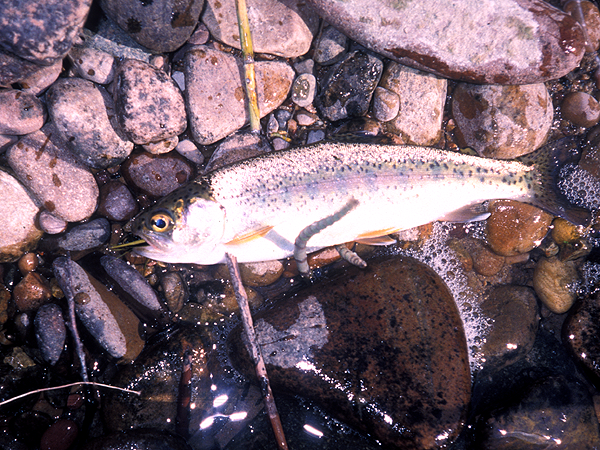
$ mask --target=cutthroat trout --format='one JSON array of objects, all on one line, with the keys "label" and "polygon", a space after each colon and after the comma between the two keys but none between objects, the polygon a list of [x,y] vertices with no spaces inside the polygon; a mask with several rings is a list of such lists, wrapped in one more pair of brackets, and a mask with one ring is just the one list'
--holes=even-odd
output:
[{"label": "cutthroat trout", "polygon": [[286,258],[294,254],[294,240],[304,228],[351,205],[352,209],[340,219],[311,238],[307,245],[307,252],[351,241],[385,242],[385,237],[394,232],[439,220],[461,222],[485,218],[487,214],[481,203],[493,199],[511,199],[529,203],[577,224],[585,223],[587,212],[569,205],[556,190],[557,168],[572,156],[570,150],[559,147],[551,151],[545,148],[519,161],[495,160],[424,147],[368,144],[319,143],[309,146],[269,153],[215,170],[174,191],[133,220],[133,232],[147,242],[148,246],[135,248],[138,254],[163,262],[210,264],[223,263],[226,251],[238,258],[238,262],[252,262]]}]

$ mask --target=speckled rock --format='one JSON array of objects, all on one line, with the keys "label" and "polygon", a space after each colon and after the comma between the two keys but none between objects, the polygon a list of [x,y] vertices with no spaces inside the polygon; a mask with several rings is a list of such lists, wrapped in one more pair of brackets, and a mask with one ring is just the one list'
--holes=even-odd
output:
[{"label": "speckled rock", "polygon": [[133,150],[134,144],[126,139],[123,132],[115,119],[114,104],[110,94],[102,87],[96,85],[90,81],[79,78],[68,78],[60,80],[53,84],[46,95],[49,113],[54,124],[56,130],[66,146],[86,164],[90,167],[101,169],[119,164],[125,160]]},{"label": "speckled rock", "polygon": [[193,166],[186,160],[178,154],[173,152],[167,154],[157,155],[152,155],[146,152],[140,152],[132,155],[121,168],[122,173],[129,183],[134,186],[142,192],[155,197],[161,197],[169,193],[178,187],[184,184],[192,178],[194,174]]},{"label": "speckled rock", "polygon": [[157,52],[171,52],[182,46],[191,35],[196,26],[204,4],[204,0],[191,0],[183,2],[174,0],[160,1],[116,0],[102,0],[100,4],[105,13],[133,38],[140,44]]},{"label": "speckled rock", "polygon": [[17,56],[42,65],[49,65],[63,58],[69,50],[83,25],[92,2],[91,0],[77,0],[66,2],[59,0],[51,0],[35,5],[23,0],[8,0],[0,3],[0,48]]},{"label": "speckled rock", "polygon": [[561,314],[567,312],[575,302],[576,294],[574,290],[574,286],[579,279],[575,263],[572,261],[561,261],[558,257],[544,258],[539,259],[533,275],[533,285],[537,295],[545,306],[551,311],[557,314]]},{"label": "speckled rock", "polygon": [[400,135],[405,143],[421,145],[431,145],[437,142],[442,136],[442,122],[447,89],[447,80],[390,61],[383,74],[379,85],[399,95],[399,114],[395,115],[385,126],[389,132]]},{"label": "speckled rock", "polygon": [[351,117],[363,116],[367,113],[373,92],[377,86],[383,70],[383,63],[379,58],[362,51],[356,51],[349,54],[341,61],[331,68],[322,85],[321,91],[317,97],[317,106],[323,115],[333,121]]},{"label": "speckled rock", "polygon": [[314,58],[315,62],[321,65],[330,65],[334,64],[343,58],[346,53],[348,42],[348,37],[334,27],[329,25],[324,27],[318,40],[315,45]]},{"label": "speckled rock", "polygon": [[530,251],[538,246],[547,233],[552,222],[553,216],[531,205],[509,200],[498,200],[492,202],[489,207],[490,216],[486,223],[486,235],[487,241],[493,251],[501,256],[513,256]]},{"label": "speckled rock", "polygon": [[19,137],[15,135],[4,135],[0,134],[0,154],[4,153],[4,152],[18,141]]},{"label": "speckled rock", "polygon": [[117,221],[124,221],[129,220],[135,216],[139,210],[139,206],[131,193],[125,184],[115,180],[111,180],[100,188],[100,195],[98,208],[97,212],[110,220]]},{"label": "speckled rock", "polygon": [[83,220],[91,216],[96,207],[98,195],[98,188],[93,176],[86,167],[81,164],[63,144],[59,139],[56,131],[52,125],[47,124],[40,130],[24,137],[7,152],[8,162],[21,182],[39,199],[45,208],[56,216],[70,222]]},{"label": "speckled rock", "polygon": [[568,316],[564,323],[562,332],[563,336],[563,341],[570,350],[577,361],[594,377],[596,384],[600,381],[600,344],[597,338],[600,332],[600,297],[597,294],[580,299],[570,311]]},{"label": "speckled rock", "polygon": [[[254,321],[273,391],[298,392],[321,405],[337,418],[369,433],[386,447],[428,449],[450,444],[460,431],[470,393],[470,378],[466,345],[461,322],[456,306],[446,286],[428,267],[408,258],[394,258],[380,261],[370,261],[367,269],[350,268],[342,277],[323,286],[315,286],[284,301],[268,312],[256,315]],[[237,333],[230,336],[231,359],[237,367],[243,367],[245,373],[254,373],[243,353],[234,350],[244,346]]]},{"label": "speckled rock", "polygon": [[136,144],[144,144],[163,140],[182,133],[187,127],[185,107],[183,97],[175,82],[164,72],[146,63],[135,60],[125,60],[118,64],[115,76],[115,87],[114,94],[117,116],[126,135]]},{"label": "speckled rock", "polygon": [[387,122],[395,118],[398,114],[400,107],[400,98],[398,94],[380,86],[379,86],[374,90],[373,101],[373,113],[376,119],[382,122]]},{"label": "speckled rock", "polygon": [[115,60],[114,56],[104,51],[89,47],[75,46],[69,52],[68,57],[78,75],[83,78],[101,84],[108,84],[113,80],[114,76]]},{"label": "speckled rock", "polygon": [[42,103],[35,95],[18,90],[10,89],[0,91],[0,134],[17,135],[24,135],[38,130],[43,126],[45,119],[45,111]]},{"label": "speckled rock", "polygon": [[522,2],[510,0],[486,0],[473,3],[467,0],[441,4],[435,0],[416,2],[396,2],[389,0],[366,1],[360,0],[308,0],[323,18],[352,39],[380,54],[416,68],[433,72],[445,77],[480,83],[523,84],[540,82],[561,77],[576,68],[584,52],[583,33],[574,19],[541,0],[529,0]]},{"label": "speckled rock", "polygon": [[494,158],[511,159],[531,152],[540,147],[545,141],[553,119],[553,107],[551,99],[544,84],[538,84],[518,86],[495,86],[489,85],[481,86],[462,83],[453,90],[452,113],[457,126],[457,137],[460,145],[474,148],[480,155]]},{"label": "speckled rock", "polygon": [[42,66],[40,69],[29,75],[19,79],[19,83],[21,86],[23,91],[28,92],[36,96],[42,93],[53,83],[57,80],[63,69],[63,61],[61,60],[49,66]]},{"label": "speckled rock", "polygon": [[291,95],[292,101],[300,107],[306,107],[312,104],[316,93],[317,84],[314,75],[307,73],[302,73],[294,81],[292,86]]},{"label": "speckled rock", "polygon": [[0,169],[0,192],[4,193],[0,197],[0,214],[4,221],[3,231],[0,235],[0,262],[16,261],[21,255],[34,248],[43,234],[36,224],[36,217],[39,211],[38,203],[34,200],[25,188],[13,177],[4,171]]},{"label": "speckled rock", "polygon": [[[249,120],[246,104],[246,98],[240,74],[242,70],[242,60],[231,55],[203,45],[186,52],[185,61],[186,102],[191,133],[195,142],[206,145],[216,142],[242,127]],[[279,106],[286,98],[294,77],[293,69],[287,64],[279,61],[260,61],[255,64],[257,91],[260,116],[263,117]]]},{"label": "speckled rock", "polygon": [[[315,32],[318,26],[318,17],[307,7],[305,3],[297,0],[249,0],[247,4],[248,17],[253,44],[254,51],[258,53],[267,53],[288,58],[298,57],[308,52]],[[202,16],[202,20],[214,38],[230,46],[240,49],[238,22],[234,0],[207,0],[206,8]]]},{"label": "speckled rock", "polygon": [[218,146],[213,153],[205,168],[205,172],[209,172],[231,163],[263,154],[271,151],[271,147],[266,140],[256,133],[241,131],[230,136],[223,140]]},{"label": "speckled rock", "polygon": [[69,251],[81,251],[97,247],[107,242],[110,237],[110,233],[111,229],[110,224],[105,218],[98,218],[77,226],[71,229],[62,237],[58,241],[59,248]]},{"label": "speckled rock", "polygon": [[589,94],[584,92],[572,92],[567,94],[563,100],[561,107],[562,114],[564,118],[570,121],[575,125],[579,127],[591,127],[597,124],[600,120],[600,103],[593,97]]},{"label": "speckled rock", "polygon": [[35,319],[35,327],[36,339],[44,360],[53,365],[58,361],[63,350],[66,338],[66,328],[64,318],[60,307],[52,303],[44,305],[38,309]]},{"label": "speckled rock", "polygon": [[157,155],[167,153],[173,150],[177,147],[179,140],[178,136],[176,135],[159,141],[143,144],[142,147],[148,152],[152,154]]},{"label": "speckled rock", "polygon": [[42,276],[35,272],[30,272],[24,276],[22,280],[15,286],[13,293],[13,300],[18,310],[22,312],[27,311],[34,311],[49,300],[51,297],[51,290],[48,281]]}]

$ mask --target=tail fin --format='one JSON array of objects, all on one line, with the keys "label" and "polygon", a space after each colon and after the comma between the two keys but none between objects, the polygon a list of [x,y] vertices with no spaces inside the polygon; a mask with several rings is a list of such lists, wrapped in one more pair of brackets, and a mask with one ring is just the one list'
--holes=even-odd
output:
[{"label": "tail fin", "polygon": [[561,168],[566,164],[573,164],[579,161],[579,155],[578,149],[581,137],[577,136],[571,136],[552,142],[530,154],[517,158],[519,162],[536,167],[536,178],[533,187],[533,195],[530,201],[537,206],[576,225],[587,225],[592,217],[590,211],[572,204],[564,193],[560,191],[559,186]]}]

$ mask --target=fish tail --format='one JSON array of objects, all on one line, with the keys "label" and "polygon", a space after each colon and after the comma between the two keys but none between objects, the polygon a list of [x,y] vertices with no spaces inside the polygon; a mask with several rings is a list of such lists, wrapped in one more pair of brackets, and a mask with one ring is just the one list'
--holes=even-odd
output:
[{"label": "fish tail", "polygon": [[592,216],[589,210],[573,205],[559,187],[561,168],[567,164],[577,163],[580,155],[578,149],[580,139],[576,135],[555,141],[530,154],[516,159],[522,163],[533,166],[536,170],[532,171],[531,195],[529,202],[576,225],[588,225]]}]

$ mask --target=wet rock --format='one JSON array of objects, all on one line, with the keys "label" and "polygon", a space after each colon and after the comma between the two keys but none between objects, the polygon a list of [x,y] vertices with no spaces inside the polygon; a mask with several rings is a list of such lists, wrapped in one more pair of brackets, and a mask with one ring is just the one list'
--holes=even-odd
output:
[{"label": "wet rock", "polygon": [[47,124],[40,130],[24,137],[7,152],[8,162],[21,182],[38,198],[46,209],[58,217],[70,222],[83,220],[91,216],[96,207],[98,195],[98,188],[93,176],[86,167],[82,165],[62,143],[58,138],[57,133],[52,125]]},{"label": "wet rock", "polygon": [[132,155],[121,168],[121,171],[126,180],[142,192],[154,197],[162,197],[190,180],[193,176],[193,168],[191,164],[179,155],[173,152],[167,154],[157,155],[152,155],[146,152],[141,152]]},{"label": "wet rock", "polygon": [[[270,311],[255,316],[255,326],[274,391],[297,392],[321,405],[335,417],[370,434],[385,446],[404,448],[435,448],[451,443],[460,430],[470,393],[470,377],[466,345],[461,320],[452,297],[444,284],[432,270],[410,258],[394,258],[380,261],[370,261],[366,270],[350,268],[344,276],[323,286],[315,286],[277,305]],[[243,347],[239,333],[230,336],[230,356],[237,367],[243,367],[244,373],[253,373],[252,366],[242,353],[232,350]]]},{"label": "wet rock", "polygon": [[368,110],[371,98],[383,71],[383,64],[381,60],[374,56],[361,51],[356,51],[349,54],[339,63],[332,67],[317,98],[317,106],[323,115],[333,121],[351,117],[364,116]]},{"label": "wet rock", "polygon": [[19,135],[27,134],[38,130],[43,126],[45,119],[45,113],[44,108],[40,100],[33,94],[14,89],[0,90],[0,134]]},{"label": "wet rock", "polygon": [[185,139],[180,141],[177,145],[175,149],[178,153],[188,160],[200,166],[204,161],[204,156],[197,147],[195,143],[189,139]]},{"label": "wet rock", "polygon": [[543,303],[548,309],[556,314],[562,314],[569,310],[575,301],[576,297],[576,293],[574,287],[579,278],[574,261],[562,261],[556,257],[550,258],[541,258],[538,262],[535,269],[533,277],[533,285],[537,295]]},{"label": "wet rock", "polygon": [[565,320],[562,332],[563,336],[563,341],[567,346],[576,360],[591,374],[597,386],[600,382],[600,345],[597,338],[599,332],[600,322],[600,298],[597,294],[581,298],[569,312],[567,319]]},{"label": "wet rock", "polygon": [[146,430],[142,429],[136,429],[134,430],[128,430],[95,439],[85,447],[85,450],[191,450],[183,438],[176,435],[150,429]]},{"label": "wet rock", "polygon": [[34,323],[37,342],[44,360],[52,365],[56,364],[63,350],[66,338],[66,332],[65,321],[60,307],[52,303],[41,306],[37,311]]},{"label": "wet rock", "polygon": [[49,66],[43,66],[33,73],[19,79],[19,83],[21,86],[23,91],[37,96],[47,89],[50,85],[56,81],[61,73],[63,68],[63,61],[60,60]]},{"label": "wet rock", "polygon": [[306,107],[312,104],[316,93],[316,79],[313,74],[305,73],[299,75],[293,82],[291,91],[292,101],[300,107]]},{"label": "wet rock", "polygon": [[[298,57],[308,52],[315,32],[318,26],[318,17],[302,2],[295,0],[276,1],[272,0],[253,0],[248,3],[248,16],[254,51],[258,53],[267,53],[288,58]],[[202,17],[202,20],[214,38],[230,46],[240,49],[239,32],[235,4],[234,0],[207,0],[207,5]]]},{"label": "wet rock", "polygon": [[334,27],[330,26],[325,26],[315,46],[314,57],[315,62],[321,65],[330,65],[334,64],[340,60],[345,56],[348,43],[348,38]]},{"label": "wet rock", "polygon": [[13,300],[18,310],[22,312],[35,310],[48,301],[52,296],[50,286],[47,280],[39,274],[34,272],[30,272],[24,276],[22,280],[14,287],[13,294]]},{"label": "wet rock", "polygon": [[570,121],[575,125],[579,127],[591,127],[597,124],[600,120],[600,103],[593,97],[589,94],[584,92],[573,92],[566,95],[561,106],[562,113],[564,118]]},{"label": "wet rock", "polygon": [[0,204],[0,214],[3,218],[4,225],[0,234],[0,262],[15,261],[25,253],[35,248],[43,233],[36,225],[36,217],[39,211],[38,205],[23,186],[13,177],[4,171],[0,170]]},{"label": "wet rock", "polygon": [[101,258],[101,265],[110,277],[126,292],[141,305],[153,311],[161,311],[161,303],[156,293],[148,283],[146,279],[132,266],[121,259],[106,255]]},{"label": "wet rock", "polygon": [[81,46],[74,46],[69,52],[68,57],[78,75],[83,78],[99,84],[108,84],[114,79],[115,58],[109,53],[94,48]]},{"label": "wet rock", "polygon": [[505,0],[500,8],[496,1],[489,0],[475,3],[467,1],[441,4],[435,1],[401,3],[384,0],[373,2],[337,0],[309,0],[324,19],[352,39],[384,56],[394,59],[403,64],[438,74],[444,77],[479,83],[502,84],[528,84],[558,78],[576,68],[585,51],[582,30],[573,18],[542,1],[532,0],[523,3]]},{"label": "wet rock", "polygon": [[237,161],[243,160],[269,152],[271,149],[267,141],[255,133],[242,131],[228,137],[216,148],[207,164],[205,168],[206,173]]},{"label": "wet rock", "polygon": [[73,299],[75,303],[75,310],[79,319],[104,350],[113,357],[125,362],[129,362],[139,354],[144,345],[138,333],[139,321],[133,313],[112,293],[96,280],[91,277],[76,263],[66,257],[60,257],[55,259],[53,266],[55,276],[63,292],[68,299]]},{"label": "wet rock", "polygon": [[187,2],[180,2],[172,0],[164,2],[142,2],[135,0],[118,1],[114,0],[102,0],[100,4],[105,13],[113,20],[136,41],[141,45],[157,52],[170,52],[174,51],[183,45],[191,35],[196,26],[204,4],[204,0],[199,0]]},{"label": "wet rock", "polygon": [[[284,270],[283,264],[277,260],[266,261],[251,263],[245,263],[239,264],[240,272],[244,286],[250,286],[254,287],[259,286],[266,286],[272,284],[280,278]],[[228,269],[226,265],[221,265],[218,270],[217,277],[229,280],[230,278]]]},{"label": "wet rock", "polygon": [[531,205],[509,200],[495,200],[489,206],[490,217],[486,221],[486,238],[491,249],[500,256],[513,256],[528,252],[539,245],[549,229],[553,216]]},{"label": "wet rock", "polygon": [[392,133],[397,134],[402,137],[405,143],[412,143],[420,145],[431,145],[437,142],[442,136],[442,121],[447,89],[447,80],[393,62],[389,62],[383,74],[380,85],[385,88],[399,95],[399,112],[385,127]]},{"label": "wet rock", "polygon": [[480,431],[482,436],[476,448],[497,449],[522,448],[548,448],[549,445],[567,448],[590,449],[597,448],[600,443],[599,429],[591,398],[586,387],[575,381],[559,376],[549,376],[522,388],[523,396],[513,404],[493,412]]},{"label": "wet rock", "polygon": [[20,272],[24,275],[35,270],[38,266],[39,262],[38,257],[35,253],[25,253],[19,260],[17,264]]},{"label": "wet rock", "polygon": [[174,272],[170,272],[161,277],[160,282],[168,309],[172,312],[175,313],[179,312],[183,307],[184,303],[188,296],[185,285],[180,275]]},{"label": "wet rock", "polygon": [[380,86],[379,86],[374,90],[373,101],[373,112],[378,121],[387,122],[395,118],[398,114],[400,106],[400,98],[398,94]]},{"label": "wet rock", "polygon": [[153,142],[142,145],[143,148],[148,152],[155,155],[167,153],[175,149],[179,141],[178,136],[175,135],[160,141]]},{"label": "wet rock", "polygon": [[58,234],[66,231],[68,224],[66,221],[55,216],[46,210],[44,210],[39,213],[38,219],[40,228],[46,233],[51,234]]},{"label": "wet rock", "polygon": [[114,118],[114,104],[112,98],[104,88],[89,81],[78,78],[69,78],[57,81],[49,90],[46,96],[50,116],[59,135],[65,145],[87,165],[94,168],[101,169],[119,164],[125,160],[133,150],[134,144],[126,139],[123,132]]},{"label": "wet rock", "polygon": [[501,270],[505,263],[505,258],[492,252],[481,240],[468,238],[461,240],[461,243],[469,254],[472,260],[473,270],[479,274],[485,276],[492,276],[497,274]]},{"label": "wet rock", "polygon": [[499,368],[513,363],[527,354],[533,347],[539,324],[539,316],[537,303],[534,293],[530,288],[523,286],[501,285],[495,288],[481,304],[482,314],[493,322],[482,348],[487,368],[491,366]]},{"label": "wet rock", "polygon": [[125,184],[115,180],[111,180],[100,188],[98,214],[102,215],[113,221],[124,221],[129,220],[135,216],[139,210],[138,205],[133,196]]},{"label": "wet rock", "polygon": [[553,119],[553,105],[545,85],[539,84],[516,86],[481,86],[462,83],[457,86],[453,93],[452,114],[457,126],[457,136],[460,145],[474,148],[480,155],[493,158],[510,159],[529,153],[541,146],[545,141]]},{"label": "wet rock", "polygon": [[118,118],[125,133],[135,144],[144,144],[163,140],[179,134],[185,130],[187,125],[185,107],[182,94],[174,81],[164,72],[144,62],[135,60],[125,60],[118,65],[115,76],[114,98]]},{"label": "wet rock", "polygon": [[78,436],[79,429],[77,425],[73,420],[67,419],[59,419],[51,425],[42,435],[40,443],[40,450],[68,450],[76,440]]},{"label": "wet rock", "polygon": [[592,52],[597,51],[600,47],[600,12],[595,4],[590,1],[585,0],[581,1],[572,1],[568,1],[563,7],[563,10],[568,13],[581,23],[578,17],[578,8],[580,7],[583,15],[582,19],[586,26],[588,43],[586,41],[586,52]]},{"label": "wet rock", "polygon": [[81,0],[66,2],[59,0],[48,1],[34,7],[27,1],[17,0],[12,0],[0,3],[0,48],[24,59],[44,65],[49,65],[63,58],[71,47],[85,21],[91,4],[91,0]]},{"label": "wet rock", "polygon": [[[246,97],[240,74],[243,72],[241,59],[206,46],[199,46],[187,52],[184,61],[185,66],[186,102],[191,133],[196,143],[206,145],[216,142],[242,127],[249,119],[246,104]],[[260,117],[264,117],[280,105],[286,98],[294,77],[293,69],[287,64],[279,61],[259,61],[255,65],[258,102]]]},{"label": "wet rock", "polygon": [[99,246],[109,241],[111,231],[110,224],[105,218],[99,218],[77,226],[72,229],[64,236],[58,240],[58,246],[63,249],[69,251],[79,251],[91,249]]}]

